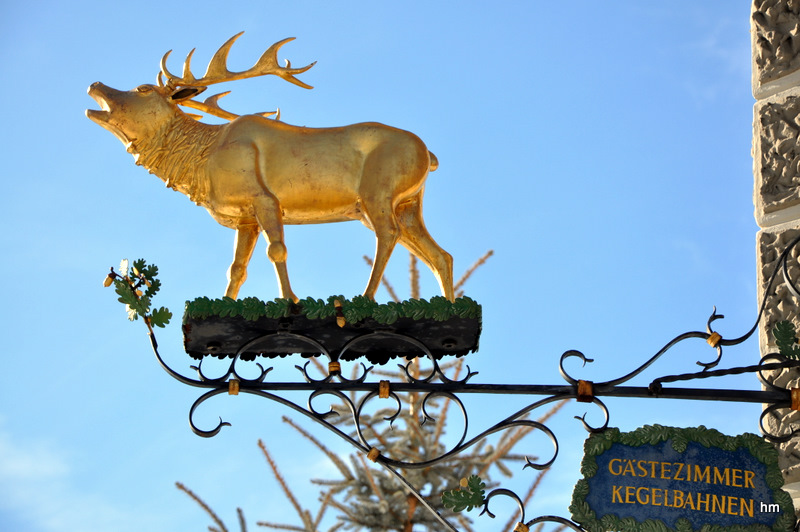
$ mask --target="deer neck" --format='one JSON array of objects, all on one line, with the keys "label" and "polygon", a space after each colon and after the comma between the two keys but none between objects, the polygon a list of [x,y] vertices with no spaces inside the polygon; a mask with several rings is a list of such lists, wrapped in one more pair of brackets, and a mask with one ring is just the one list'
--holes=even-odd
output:
[{"label": "deer neck", "polygon": [[219,132],[220,126],[205,124],[186,116],[178,110],[175,116],[150,137],[134,140],[129,143],[127,151],[134,155],[135,163],[142,166],[165,182],[166,186],[184,194],[200,206],[204,204],[208,194],[208,183],[204,171],[211,147]]}]

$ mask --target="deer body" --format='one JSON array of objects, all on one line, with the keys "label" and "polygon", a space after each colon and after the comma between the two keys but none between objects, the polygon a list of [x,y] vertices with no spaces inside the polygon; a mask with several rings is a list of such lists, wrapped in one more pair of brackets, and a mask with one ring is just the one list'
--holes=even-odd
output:
[{"label": "deer body", "polygon": [[[221,125],[203,124],[186,115],[177,106],[201,91],[188,82],[207,82],[208,75],[198,81],[184,70],[184,77],[166,86],[143,85],[131,91],[118,91],[97,82],[88,91],[103,110],[87,110],[87,116],[116,135],[144,167],[206,209],[217,222],[236,231],[234,259],[228,273],[226,296],[236,299],[260,231],[268,239],[268,256],[275,266],[281,297],[297,299],[288,282],[283,224],[307,224],[359,220],[376,233],[375,261],[364,295],[373,299],[387,262],[397,241],[432,268],[446,298],[453,300],[452,258],[429,236],[422,218],[422,197],[427,176],[438,164],[423,142],[412,133],[375,122],[330,128],[297,127],[257,115],[234,116],[230,123]],[[237,37],[226,43],[209,66],[209,71],[220,70],[218,56]],[[270,48],[264,56],[276,51],[283,41]],[[301,83],[288,74],[291,82]]]},{"label": "deer body", "polygon": [[361,204],[363,198],[379,200],[382,195],[394,208],[401,202],[421,191],[430,166],[430,157],[424,144],[414,134],[375,123],[358,124],[342,127],[317,129],[296,127],[256,116],[244,116],[229,124],[220,135],[213,158],[209,162],[208,178],[211,185],[209,200],[215,212],[224,212],[225,204],[236,204],[245,199],[234,195],[266,194],[279,198],[285,224],[320,223],[362,219]]}]

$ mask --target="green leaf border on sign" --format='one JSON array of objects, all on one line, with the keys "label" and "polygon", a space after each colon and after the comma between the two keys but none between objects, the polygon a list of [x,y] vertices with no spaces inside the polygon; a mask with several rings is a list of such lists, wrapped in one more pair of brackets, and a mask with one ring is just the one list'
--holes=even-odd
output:
[{"label": "green leaf border on sign", "polygon": [[336,315],[335,299],[341,303],[341,311],[348,323],[355,323],[370,318],[381,324],[392,324],[400,318],[423,319],[432,319],[436,321],[445,321],[454,317],[472,319],[481,318],[481,305],[465,295],[452,302],[441,296],[432,297],[429,301],[422,299],[411,299],[400,302],[377,303],[363,296],[355,296],[351,301],[341,296],[331,296],[325,301],[321,299],[305,298],[296,303],[291,300],[280,298],[267,302],[252,297],[236,300],[228,298],[214,299],[202,297],[186,302],[184,319],[204,319],[212,316],[227,317],[241,317],[249,321],[255,321],[263,317],[274,318],[288,317],[292,315],[304,315],[309,319],[325,319]]},{"label": "green leaf border on sign", "polygon": [[[736,436],[727,436],[716,430],[702,426],[690,428],[675,428],[655,424],[641,427],[631,432],[622,432],[616,428],[609,428],[602,432],[591,434],[584,443],[584,457],[581,464],[581,474],[585,477],[578,481],[573,491],[572,503],[569,508],[573,519],[590,532],[618,531],[623,532],[689,532],[790,532],[794,529],[795,521],[793,502],[789,494],[782,490],[783,479],[778,463],[778,455],[773,446],[758,435],[747,433]],[[766,466],[766,484],[772,491],[774,501],[781,506],[782,513],[771,528],[762,524],[727,526],[712,525],[708,524],[696,531],[687,519],[679,519],[674,530],[659,519],[649,519],[641,523],[631,518],[621,519],[613,514],[606,514],[599,519],[586,501],[589,491],[588,479],[593,477],[598,471],[596,458],[617,443],[633,447],[658,444],[672,439],[672,446],[675,451],[683,453],[690,442],[696,442],[706,447],[714,447],[729,451],[745,448],[755,458]]]}]

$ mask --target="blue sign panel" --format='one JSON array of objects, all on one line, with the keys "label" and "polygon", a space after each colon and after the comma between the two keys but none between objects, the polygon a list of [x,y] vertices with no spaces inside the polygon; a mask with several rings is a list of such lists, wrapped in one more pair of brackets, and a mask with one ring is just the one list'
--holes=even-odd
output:
[{"label": "blue sign panel", "polygon": [[794,524],[794,511],[790,497],[780,489],[783,482],[777,463],[777,452],[761,438],[752,434],[730,437],[706,428],[678,429],[654,425],[641,428],[631,433],[620,433],[616,428],[590,436],[586,443],[582,472],[585,476],[576,486],[571,507],[574,520],[593,532],[616,530],[654,530],[653,525],[658,524],[656,528],[687,532],[703,528],[725,530],[790,531]]}]

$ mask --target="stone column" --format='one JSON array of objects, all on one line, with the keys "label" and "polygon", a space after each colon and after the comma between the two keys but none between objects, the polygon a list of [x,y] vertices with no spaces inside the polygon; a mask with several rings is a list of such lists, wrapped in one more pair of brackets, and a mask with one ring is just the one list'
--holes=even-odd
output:
[{"label": "stone column", "polygon": [[[760,229],[757,238],[758,279],[761,298],[775,262],[788,243],[800,234],[800,126],[800,0],[753,0],[751,30],[753,61],[754,127],[753,150],[755,187],[754,192],[755,216]],[[789,319],[800,327],[800,302],[792,296],[782,278],[778,278],[778,283],[767,296],[767,307],[759,329],[761,356],[777,351],[771,331],[777,321]],[[781,467],[786,484],[785,489],[792,495],[796,508],[800,508],[800,437],[778,445]],[[800,413],[793,412],[766,421],[772,433],[787,433],[789,425],[800,426]],[[800,372],[787,370],[776,377],[775,384],[784,387],[800,387]],[[800,281],[796,250],[790,273],[793,279]]]}]

